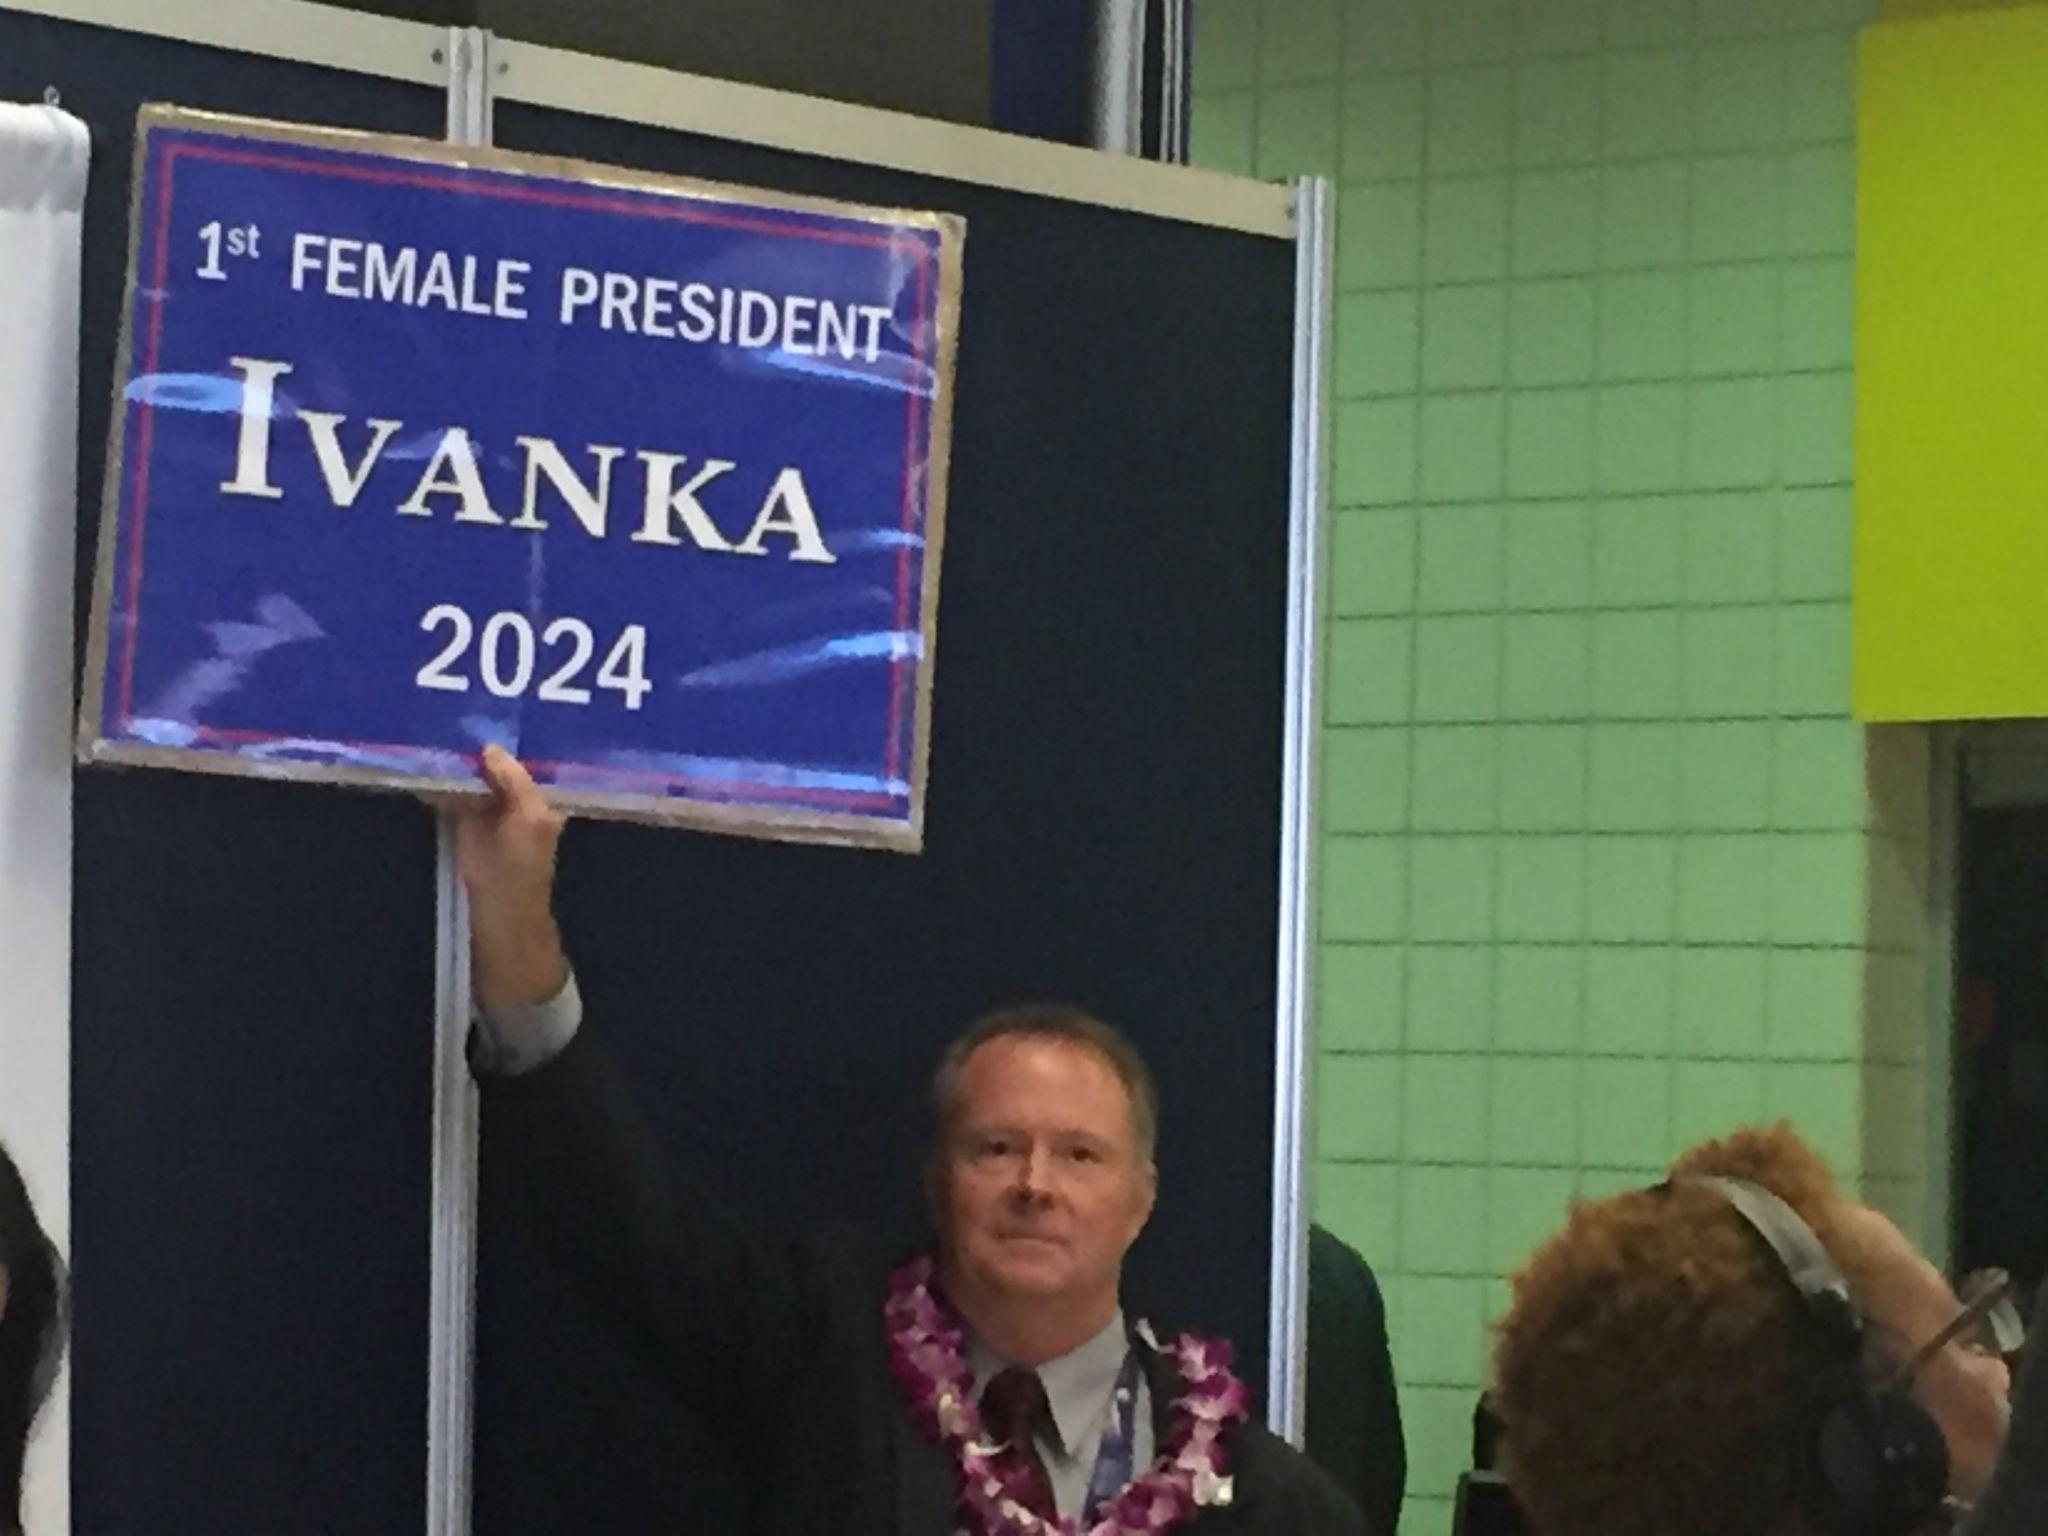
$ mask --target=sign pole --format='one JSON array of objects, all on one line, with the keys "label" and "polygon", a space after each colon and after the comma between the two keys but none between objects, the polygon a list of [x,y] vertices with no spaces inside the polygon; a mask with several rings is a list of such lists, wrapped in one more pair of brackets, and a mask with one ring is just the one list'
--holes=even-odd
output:
[{"label": "sign pole", "polygon": [[436,973],[430,1251],[430,1353],[427,1442],[428,1536],[467,1536],[470,1526],[478,1130],[477,1093],[467,1071],[465,1048],[470,1016],[470,933],[468,903],[454,865],[454,821],[445,813],[438,819],[436,855]]},{"label": "sign pole", "polygon": [[[427,1454],[427,1536],[469,1536],[472,1522],[473,1415],[479,1097],[467,1070],[466,1047],[471,1021],[471,931],[467,899],[456,867],[454,818],[443,812],[438,819],[436,843],[436,969],[430,1249],[430,1342]],[[491,138],[490,34],[482,29],[450,27],[443,55],[447,71],[447,138],[453,143],[487,145]]]}]

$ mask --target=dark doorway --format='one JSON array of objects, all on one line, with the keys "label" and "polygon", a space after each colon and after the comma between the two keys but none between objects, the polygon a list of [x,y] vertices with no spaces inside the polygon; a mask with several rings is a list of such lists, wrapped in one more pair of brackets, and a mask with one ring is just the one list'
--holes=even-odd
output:
[{"label": "dark doorway", "polygon": [[2030,1295],[2048,1270],[2048,1036],[2048,805],[1969,807],[1964,813],[1962,878],[1957,940],[1957,1126],[1959,1150],[1957,1256],[1959,1269],[2005,1268]]}]

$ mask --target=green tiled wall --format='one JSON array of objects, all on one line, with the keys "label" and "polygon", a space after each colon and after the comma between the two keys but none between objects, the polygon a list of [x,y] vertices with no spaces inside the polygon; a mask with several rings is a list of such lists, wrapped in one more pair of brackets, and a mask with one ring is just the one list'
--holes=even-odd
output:
[{"label": "green tiled wall", "polygon": [[1917,1218],[1926,1174],[1923,917],[1927,742],[1910,732],[1868,736],[1847,718],[1853,195],[1853,38],[1875,0],[1196,0],[1195,147],[1205,164],[1266,177],[1318,172],[1338,182],[1331,542],[1323,761],[1315,1207],[1385,1278],[1412,1453],[1407,1532],[1444,1533],[1503,1277],[1579,1195],[1642,1183],[1687,1141],[1762,1116],[1790,1115],[1872,1197]]}]

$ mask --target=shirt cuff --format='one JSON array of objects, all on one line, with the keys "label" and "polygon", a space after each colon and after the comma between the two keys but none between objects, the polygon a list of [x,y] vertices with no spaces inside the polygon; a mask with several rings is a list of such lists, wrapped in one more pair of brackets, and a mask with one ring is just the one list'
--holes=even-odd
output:
[{"label": "shirt cuff", "polygon": [[582,1023],[583,1008],[573,969],[555,995],[542,1002],[479,1015],[474,1063],[482,1072],[515,1077],[535,1070],[553,1060],[568,1046]]}]

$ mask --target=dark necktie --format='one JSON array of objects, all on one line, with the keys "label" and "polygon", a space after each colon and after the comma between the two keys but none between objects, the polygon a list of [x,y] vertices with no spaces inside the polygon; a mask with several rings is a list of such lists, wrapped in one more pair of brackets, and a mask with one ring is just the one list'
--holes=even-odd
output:
[{"label": "dark necktie", "polygon": [[1014,1471],[1021,1504],[1049,1522],[1057,1520],[1057,1510],[1050,1479],[1036,1445],[1037,1436],[1051,1426],[1051,1409],[1044,1387],[1035,1371],[1012,1367],[1000,1372],[985,1386],[980,1403],[983,1422],[991,1440],[1002,1442],[1003,1448],[995,1459],[1000,1466]]}]

